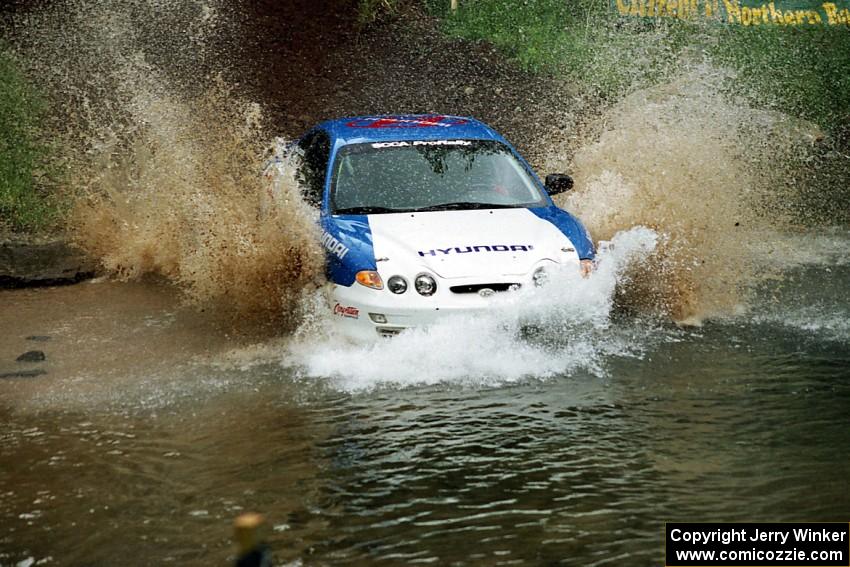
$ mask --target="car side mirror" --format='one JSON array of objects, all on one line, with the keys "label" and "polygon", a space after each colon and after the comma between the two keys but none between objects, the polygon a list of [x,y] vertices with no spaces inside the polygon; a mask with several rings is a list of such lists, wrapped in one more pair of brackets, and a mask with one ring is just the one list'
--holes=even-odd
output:
[{"label": "car side mirror", "polygon": [[545,179],[545,187],[549,196],[566,192],[572,188],[574,184],[573,180],[568,174],[548,174]]}]

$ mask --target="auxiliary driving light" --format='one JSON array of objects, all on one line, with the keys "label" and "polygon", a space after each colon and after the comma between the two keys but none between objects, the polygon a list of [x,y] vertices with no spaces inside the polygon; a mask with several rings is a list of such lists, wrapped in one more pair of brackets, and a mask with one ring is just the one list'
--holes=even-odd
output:
[{"label": "auxiliary driving light", "polygon": [[406,292],[408,288],[408,284],[405,278],[398,275],[394,275],[388,279],[387,286],[390,291],[395,294],[402,294]]},{"label": "auxiliary driving light", "polygon": [[356,273],[356,281],[364,286],[378,290],[383,289],[383,282],[381,277],[376,271],[366,270]]},{"label": "auxiliary driving light", "polygon": [[423,296],[431,296],[436,292],[437,284],[433,277],[427,274],[419,274],[414,281],[415,288],[418,293]]},{"label": "auxiliary driving light", "polygon": [[385,315],[384,314],[374,313],[369,313],[369,316],[371,320],[375,323],[379,324],[383,324],[387,323],[387,320]]}]

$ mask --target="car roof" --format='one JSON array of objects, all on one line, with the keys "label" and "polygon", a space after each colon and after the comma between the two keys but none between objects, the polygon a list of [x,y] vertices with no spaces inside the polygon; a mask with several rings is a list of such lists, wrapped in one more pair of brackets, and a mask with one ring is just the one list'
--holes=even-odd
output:
[{"label": "car roof", "polygon": [[326,121],[316,127],[327,130],[336,144],[363,143],[384,141],[407,140],[473,139],[506,141],[500,135],[483,123],[471,117],[429,114],[406,114],[404,115],[374,115],[347,117]]}]

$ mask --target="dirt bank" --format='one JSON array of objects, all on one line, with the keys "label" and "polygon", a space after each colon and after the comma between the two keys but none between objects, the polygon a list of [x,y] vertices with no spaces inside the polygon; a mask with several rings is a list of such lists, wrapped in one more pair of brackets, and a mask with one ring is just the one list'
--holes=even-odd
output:
[{"label": "dirt bank", "polygon": [[284,135],[295,136],[319,120],[347,115],[408,112],[472,115],[494,126],[534,160],[541,150],[534,145],[541,132],[572,125],[573,116],[565,107],[565,86],[554,77],[527,74],[486,43],[450,39],[440,32],[438,21],[424,13],[418,2],[403,3],[397,10],[361,30],[356,21],[356,7],[353,2],[266,0],[245,5],[246,21],[243,27],[240,78],[265,105],[276,128]]}]

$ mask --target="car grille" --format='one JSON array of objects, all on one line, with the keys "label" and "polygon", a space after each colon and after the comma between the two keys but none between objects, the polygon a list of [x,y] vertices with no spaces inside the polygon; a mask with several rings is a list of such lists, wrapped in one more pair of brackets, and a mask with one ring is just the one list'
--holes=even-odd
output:
[{"label": "car grille", "polygon": [[450,287],[451,292],[459,294],[464,294],[477,293],[483,289],[490,289],[496,292],[505,292],[512,288],[512,286],[516,286],[514,289],[520,288],[521,284],[517,283],[484,283],[482,284],[477,284],[453,286]]}]

